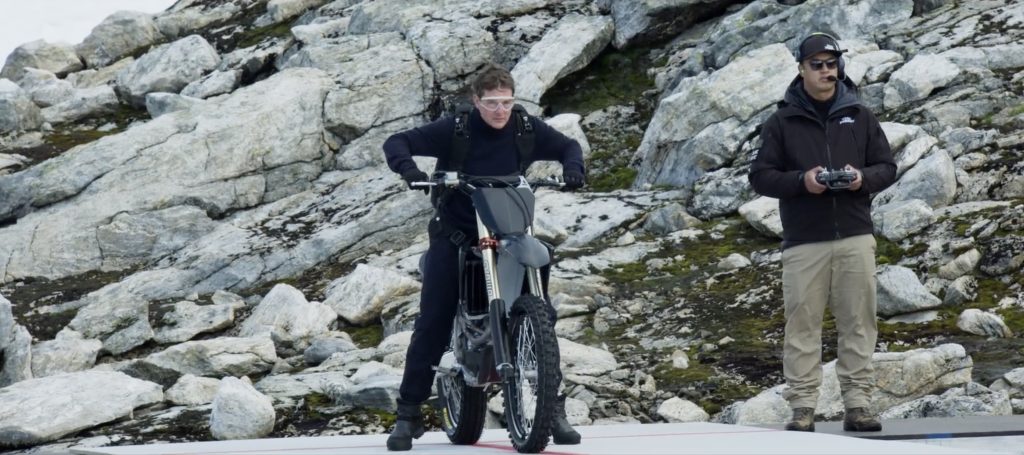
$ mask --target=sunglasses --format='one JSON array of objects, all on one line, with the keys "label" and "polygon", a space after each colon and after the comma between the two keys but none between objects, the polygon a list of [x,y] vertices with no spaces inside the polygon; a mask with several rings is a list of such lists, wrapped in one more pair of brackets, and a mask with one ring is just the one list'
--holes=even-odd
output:
[{"label": "sunglasses", "polygon": [[809,66],[812,70],[817,71],[821,70],[823,67],[827,67],[829,70],[836,69],[838,65],[838,59],[833,59],[825,61],[819,60],[814,59],[809,61]]},{"label": "sunglasses", "polygon": [[500,109],[504,111],[509,111],[515,106],[515,98],[511,97],[483,97],[485,98],[480,98],[479,105],[488,111],[494,112]]}]

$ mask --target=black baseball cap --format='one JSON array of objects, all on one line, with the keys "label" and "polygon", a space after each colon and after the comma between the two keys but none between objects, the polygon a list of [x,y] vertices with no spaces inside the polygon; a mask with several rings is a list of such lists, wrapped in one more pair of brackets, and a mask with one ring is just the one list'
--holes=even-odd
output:
[{"label": "black baseball cap", "polygon": [[828,52],[840,57],[847,49],[840,49],[837,41],[829,35],[823,34],[813,34],[804,40],[801,44],[798,50],[797,61],[801,62],[820,52]]}]

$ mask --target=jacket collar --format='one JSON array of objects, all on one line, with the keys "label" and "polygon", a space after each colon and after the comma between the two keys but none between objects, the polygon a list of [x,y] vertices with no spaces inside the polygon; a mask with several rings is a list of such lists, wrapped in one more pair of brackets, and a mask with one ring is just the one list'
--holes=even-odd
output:
[{"label": "jacket collar", "polygon": [[[803,88],[803,78],[797,75],[787,88],[782,102],[780,102],[780,108],[788,106],[816,118],[815,109],[809,97]],[[847,77],[837,83],[836,88],[837,92],[832,105],[829,111],[830,115],[843,109],[851,107],[858,107],[860,102],[856,85]]]}]

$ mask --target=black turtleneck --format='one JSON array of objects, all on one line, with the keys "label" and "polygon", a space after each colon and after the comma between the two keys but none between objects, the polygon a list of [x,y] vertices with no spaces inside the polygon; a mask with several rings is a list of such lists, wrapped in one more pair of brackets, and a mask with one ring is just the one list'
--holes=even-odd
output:
[{"label": "black turtleneck", "polygon": [[830,110],[835,101],[838,90],[834,90],[832,95],[829,99],[822,101],[816,99],[806,92],[805,88],[803,93],[805,93],[819,119],[822,123],[826,122],[828,118]]},{"label": "black turtleneck", "polygon": [[[516,127],[514,119],[510,119],[502,130],[495,129],[486,124],[474,108],[469,120],[470,146],[463,163],[462,172],[470,175],[483,176],[503,176],[519,174],[519,155],[515,140]],[[400,174],[417,166],[411,156],[425,156],[438,158],[436,170],[449,170],[448,158],[451,153],[454,127],[454,117],[446,117],[423,126],[397,133],[386,140],[383,147],[389,168]],[[576,141],[565,136],[536,117],[530,116],[529,120],[533,126],[535,139],[532,161],[557,161],[562,163],[564,169],[584,173],[584,166],[581,147]],[[441,212],[444,217],[464,230],[475,230],[475,217],[470,199],[462,194],[450,199],[450,204]]]}]

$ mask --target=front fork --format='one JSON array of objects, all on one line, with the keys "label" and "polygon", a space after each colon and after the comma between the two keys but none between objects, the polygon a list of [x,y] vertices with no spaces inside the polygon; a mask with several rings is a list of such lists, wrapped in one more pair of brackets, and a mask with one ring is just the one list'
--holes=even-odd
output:
[{"label": "front fork", "polygon": [[[508,328],[508,303],[502,299],[498,278],[497,255],[498,242],[477,214],[477,227],[480,234],[479,243],[486,287],[489,303],[489,321],[495,357],[496,370],[504,382],[512,379],[514,370],[511,364],[511,358]],[[539,269],[527,267],[526,272],[527,281],[531,294],[543,297],[542,281]],[[532,235],[532,229],[528,228],[527,235]]]}]

